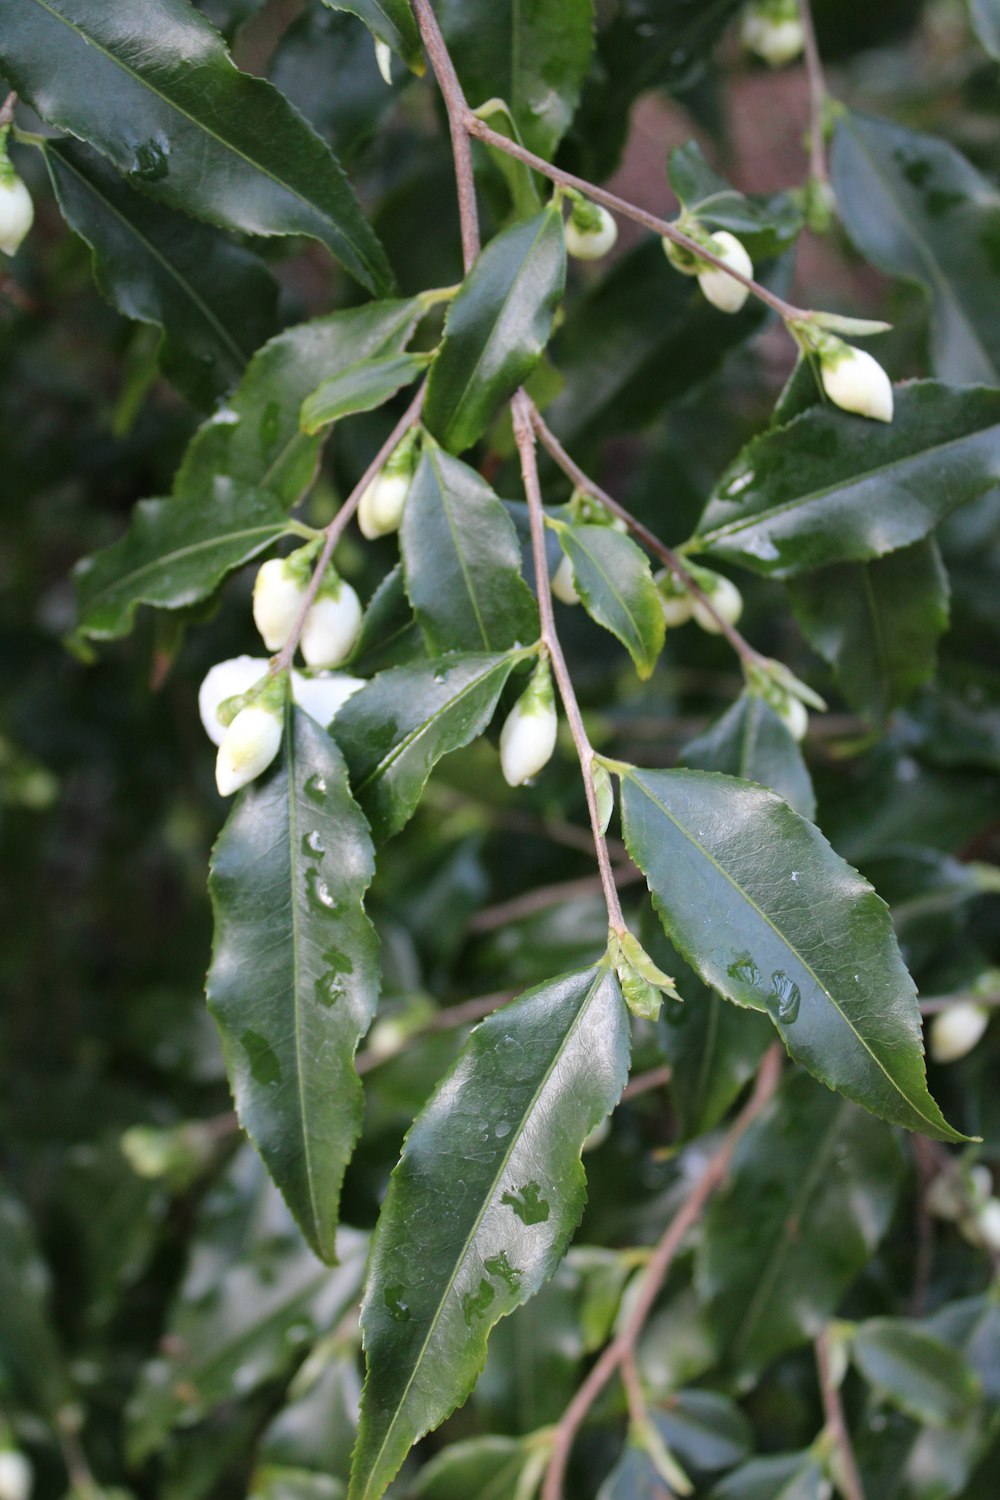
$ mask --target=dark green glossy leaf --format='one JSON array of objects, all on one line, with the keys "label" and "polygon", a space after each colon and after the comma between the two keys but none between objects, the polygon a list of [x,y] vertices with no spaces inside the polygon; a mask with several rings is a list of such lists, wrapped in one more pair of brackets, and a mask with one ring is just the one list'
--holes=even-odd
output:
[{"label": "dark green glossy leaf", "polygon": [[890,1129],[798,1074],[789,1079],[737,1148],[727,1186],[708,1210],[698,1261],[698,1285],[713,1324],[724,1343],[730,1365],[749,1383],[780,1354],[814,1337],[837,1308],[848,1287],[869,1260],[891,1220],[903,1167],[900,1149]]},{"label": "dark green glossy leaf", "polygon": [[479,1500],[517,1500],[518,1483],[529,1456],[529,1449],[521,1439],[499,1436],[484,1436],[452,1443],[420,1470],[413,1493],[417,1500],[469,1500],[470,1495]]},{"label": "dark green glossy leaf", "polygon": [[833,180],[840,212],[847,231],[862,253],[883,271],[920,282],[930,300],[932,369],[941,379],[957,383],[1000,384],[1000,317],[995,290],[1000,262],[1000,191],[947,142],[850,111],[838,116],[832,156]]},{"label": "dark green glossy leaf", "polygon": [[497,94],[509,105],[525,146],[549,159],[569,126],[590,61],[593,44],[594,0],[492,0],[488,6],[469,5],[466,0],[440,0],[436,10],[469,102],[475,108]]},{"label": "dark green glossy leaf", "polygon": [[422,72],[424,67],[419,33],[409,0],[323,0],[332,10],[348,12],[363,21],[376,39],[385,43],[415,71]]},{"label": "dark green glossy leaf", "polygon": [[376,839],[382,841],[401,829],[414,811],[435,763],[444,755],[465,746],[481,734],[489,722],[507,678],[525,652],[500,655],[451,655],[423,664],[398,667],[380,674],[347,701],[336,717],[336,735],[350,767],[354,792],[369,818]]},{"label": "dark green glossy leaf", "polygon": [[361,1127],[364,1095],[354,1067],[354,1054],[374,1015],[379,991],[377,940],[361,904],[374,872],[374,855],[365,821],[348,790],[346,768],[336,744],[306,713],[289,710],[281,752],[272,772],[252,783],[239,798],[214,850],[210,882],[215,922],[213,958],[207,981],[208,1004],[219,1026],[238,1114],[314,1251],[333,1264],[341,1182]]},{"label": "dark green glossy leaf", "polygon": [[269,75],[274,84],[330,144],[341,160],[349,162],[375,133],[384,117],[398,104],[398,90],[387,86],[379,70],[371,37],[353,16],[317,6],[306,9],[284,33],[274,54]]},{"label": "dark green glossy leaf", "polygon": [[804,817],[814,819],[816,809],[815,798],[809,773],[799,745],[781,719],[763,699],[753,693],[744,693],[728,711],[707,730],[683,748],[680,759],[696,769],[719,772],[757,783],[775,792]]},{"label": "dark green glossy leaf", "polygon": [[431,442],[426,447],[406,501],[401,536],[407,591],[431,654],[459,650],[495,652],[533,642],[539,634],[538,607],[522,576],[520,549],[514,527],[501,501],[475,471]]},{"label": "dark green glossy leaf", "polygon": [[730,1468],[745,1459],[752,1451],[754,1444],[753,1429],[741,1409],[729,1398],[714,1391],[694,1389],[683,1391],[654,1409],[653,1419],[663,1441],[685,1466],[704,1472]]},{"label": "dark green glossy leaf", "polygon": [[880,723],[934,674],[937,641],[949,623],[949,582],[935,541],[931,537],[870,563],[838,565],[791,583],[789,591],[796,617],[811,646],[834,668],[841,691],[849,704]]},{"label": "dark green glossy leaf", "polygon": [[472,1035],[459,1060],[409,1132],[377,1226],[362,1317],[368,1369],[350,1493],[354,1500],[378,1500],[413,1443],[464,1401],[484,1362],[488,1332],[494,1323],[532,1295],[556,1267],[579,1218],[586,1193],[580,1155],[586,1137],[617,1103],[628,1071],[628,1020],[615,977],[603,964],[545,984],[488,1019]]},{"label": "dark green glossy leaf", "polygon": [[825,1500],[830,1491],[825,1464],[810,1451],[754,1458],[726,1477],[711,1493],[710,1500]]},{"label": "dark green glossy leaf", "polygon": [[10,1389],[22,1403],[50,1419],[74,1397],[72,1388],[52,1319],[51,1299],[52,1291],[49,1271],[40,1254],[31,1222],[23,1207],[6,1188],[0,1190],[0,1372],[5,1390]]},{"label": "dark green glossy leaf", "polygon": [[372,596],[364,613],[361,629],[350,662],[350,672],[363,676],[372,676],[389,668],[408,664],[426,657],[423,635],[413,614],[404,586],[402,564],[397,564],[386,576]]},{"label": "dark green glossy leaf", "polygon": [[340,1231],[341,1264],[333,1271],[318,1262],[299,1235],[290,1215],[255,1154],[246,1147],[202,1204],[194,1230],[194,1254],[169,1312],[161,1351],[144,1366],[126,1411],[128,1462],[136,1464],[158,1449],[171,1428],[198,1422],[238,1393],[243,1397],[287,1373],[300,1361],[304,1345],[339,1322],[356,1298],[364,1272],[367,1238],[352,1230]]},{"label": "dark green glossy leaf", "polygon": [[899,956],[888,910],[872,888],[834,852],[821,833],[773,794],[727,776],[695,771],[644,771],[626,767],[622,777],[622,820],[628,850],[644,874],[669,938],[705,982],[734,1003],[767,1012],[792,1056],[823,1082],[892,1122],[948,1140],[958,1139],[927,1091],[919,1011],[913,983]]},{"label": "dark green glossy leaf", "polygon": [[666,1493],[663,1481],[654,1467],[647,1451],[636,1443],[628,1440],[620,1457],[606,1477],[597,1493],[597,1500],[663,1500]]},{"label": "dark green glossy leaf", "polygon": [[484,434],[499,409],[531,372],[547,344],[555,312],[562,297],[565,275],[565,248],[561,211],[554,205],[533,218],[517,224],[497,235],[480,254],[448,311],[444,340],[429,379],[424,412],[425,423],[447,449],[460,454]]},{"label": "dark green glossy leaf", "polygon": [[303,403],[300,420],[302,428],[309,435],[347,415],[374,409],[382,405],[405,386],[412,384],[427,367],[430,355],[410,353],[377,357],[351,365],[321,384]]},{"label": "dark green glossy leaf", "polygon": [[917,1421],[937,1426],[960,1425],[981,1399],[982,1391],[977,1377],[961,1352],[916,1324],[899,1319],[882,1318],[869,1320],[858,1326],[851,1345],[852,1358],[867,1381],[887,1400],[900,1408]]},{"label": "dark green glossy leaf", "polygon": [[693,1139],[717,1126],[753,1075],[773,1035],[765,1019],[733,1007],[711,990],[681,973],[676,981],[685,1003],[668,1003],[664,1009],[664,1050],[672,1071],[670,1094],[683,1139]]},{"label": "dark green glossy leaf", "polygon": [[789,197],[780,194],[766,199],[749,197],[735,189],[709,165],[696,141],[691,141],[670,151],[668,170],[669,180],[684,209],[709,231],[724,230],[736,235],[743,243],[754,261],[770,259],[787,249],[793,244],[802,226],[801,214]]},{"label": "dark green glossy leaf", "polygon": [[302,433],[300,422],[301,403],[324,380],[364,360],[401,354],[424,310],[419,298],[374,303],[339,312],[293,327],[275,337],[258,352],[224,408],[198,430],[187,450],[174,485],[175,496],[205,501],[220,474],[273,492],[288,509],[300,499],[314,478],[323,439]]},{"label": "dark green glossy leaf", "polygon": [[365,287],[374,292],[386,292],[393,280],[380,244],[363,217],[347,179],[329,149],[269,83],[236,70],[217,31],[183,0],[152,0],[124,9],[95,0],[7,0],[0,12],[0,64],[7,79],[49,122],[97,147],[132,182],[161,201],[232,230],[259,235],[307,235],[320,240]]},{"label": "dark green glossy leaf", "polygon": [[255,1472],[247,1500],[342,1500],[347,1488],[342,1481],[326,1474],[316,1473],[309,1470],[267,1465]]},{"label": "dark green glossy leaf", "polygon": [[664,407],[694,389],[716,370],[725,357],[764,326],[767,314],[758,299],[750,299],[741,314],[725,318],[708,304],[694,280],[671,271],[659,241],[652,237],[621,258],[568,315],[553,345],[553,357],[565,380],[565,388],[547,410],[546,418],[566,442],[592,443],[613,432],[640,430],[661,414]]},{"label": "dark green glossy leaf", "polygon": [[200,496],[193,500],[173,498],[140,501],[134,510],[128,531],[119,541],[78,565],[75,576],[81,634],[97,639],[114,639],[129,633],[139,604],[177,610],[209,596],[231,569],[242,565],[272,544],[288,528],[283,508],[273,494],[219,477],[209,504]]},{"label": "dark green glossy leaf", "polygon": [[162,329],[160,360],[164,372],[193,402],[207,407],[238,378],[253,351],[274,331],[277,285],[260,260],[217,233],[130,190],[98,156],[73,142],[58,142],[45,147],[45,158],[63,216],[92,250],[95,279],[102,293],[126,316]]},{"label": "dark green glossy leaf", "polygon": [[974,29],[985,50],[994,58],[1000,60],[1000,3],[996,0],[968,0],[970,15]]},{"label": "dark green glossy leaf", "polygon": [[563,525],[559,529],[560,544],[571,562],[576,588],[587,611],[597,622],[617,637],[629,652],[640,677],[646,679],[652,674],[664,644],[666,629],[661,599],[653,579],[648,559],[631,539],[610,527],[597,525]]},{"label": "dark green glossy leaf", "polygon": [[1000,480],[1000,392],[916,382],[897,389],[895,418],[890,426],[847,415],[831,407],[817,407],[752,442],[724,476],[696,529],[699,548],[768,576],[787,577],[838,562],[869,560],[920,540],[957,507],[991,490]]}]

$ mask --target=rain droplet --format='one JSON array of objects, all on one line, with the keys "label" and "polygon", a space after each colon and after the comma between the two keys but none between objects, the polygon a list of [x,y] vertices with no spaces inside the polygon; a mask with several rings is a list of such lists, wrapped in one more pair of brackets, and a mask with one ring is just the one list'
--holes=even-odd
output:
[{"label": "rain droplet", "polygon": [[799,877],[800,872],[796,871],[791,871],[791,879],[793,883],[798,883]]},{"label": "rain droplet", "polygon": [[513,1191],[504,1192],[501,1202],[512,1209],[519,1218],[527,1225],[533,1225],[547,1221],[549,1214],[549,1204],[540,1195],[540,1185],[533,1181]]},{"label": "rain droplet", "polygon": [[391,1318],[398,1322],[408,1322],[412,1316],[408,1303],[403,1300],[404,1288],[400,1284],[396,1284],[386,1287],[383,1296],[384,1303]]}]

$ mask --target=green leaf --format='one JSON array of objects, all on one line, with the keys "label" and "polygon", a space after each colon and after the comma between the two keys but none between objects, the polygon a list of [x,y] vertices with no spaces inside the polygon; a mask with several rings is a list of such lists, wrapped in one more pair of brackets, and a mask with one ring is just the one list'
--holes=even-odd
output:
[{"label": "green leaf", "polygon": [[260,260],[215,232],[128,189],[97,155],[70,141],[47,143],[44,154],[60,208],[69,225],[91,248],[95,280],[103,295],[125,316],[162,329],[160,360],[164,372],[191,401],[207,407],[238,378],[253,351],[274,331],[277,285]]},{"label": "green leaf", "polygon": [[834,1312],[854,1278],[867,1264],[890,1222],[903,1170],[901,1151],[891,1131],[799,1074],[787,1079],[775,1099],[738,1145],[727,1186],[708,1210],[697,1262],[697,1283],[711,1320],[726,1349],[728,1364],[748,1385],[780,1354],[815,1336]]},{"label": "green leaf", "polygon": [[705,159],[697,142],[690,141],[670,151],[668,167],[669,181],[683,208],[711,232],[725,230],[737,236],[743,243],[754,261],[770,259],[788,249],[794,242],[802,226],[802,215],[790,198],[783,194],[764,199],[749,197],[737,190],[714,170]]},{"label": "green leaf", "polygon": [[349,664],[351,673],[363,676],[370,676],[392,667],[409,664],[425,657],[423,637],[406,596],[401,563],[397,564],[384,578],[369,601]]},{"label": "green leaf", "polygon": [[427,426],[448,450],[459,453],[473,445],[486,431],[498,410],[529,375],[544,351],[564,286],[566,257],[561,212],[554,204],[533,218],[516,224],[496,236],[480,254],[447,312],[444,339],[428,381],[424,418]]},{"label": "green leaf", "polygon": [[518,1500],[518,1482],[529,1458],[530,1449],[522,1439],[499,1436],[483,1436],[451,1443],[419,1471],[413,1493],[416,1500],[469,1500],[470,1495],[479,1500]]},{"label": "green leaf", "polygon": [[342,1481],[325,1474],[290,1467],[267,1465],[255,1471],[247,1500],[343,1500],[346,1490]]},{"label": "green leaf", "polygon": [[560,525],[558,531],[560,543],[572,566],[575,585],[586,610],[596,622],[616,636],[629,652],[640,677],[646,679],[652,674],[664,644],[666,629],[662,605],[646,556],[631,539],[610,527],[598,525]]},{"label": "green leaf", "polygon": [[809,1451],[752,1459],[729,1475],[711,1492],[710,1500],[828,1500],[829,1488],[825,1462]]},{"label": "green leaf", "polygon": [[0,1373],[5,1393],[11,1389],[21,1401],[50,1419],[73,1399],[73,1391],[52,1318],[50,1274],[37,1246],[33,1226],[24,1208],[6,1188],[0,1188]]},{"label": "green leaf", "polygon": [[843,696],[850,705],[879,724],[934,675],[937,642],[949,622],[949,581],[935,540],[928,538],[873,562],[835,566],[794,581],[788,589],[796,617],[809,643],[833,667]]},{"label": "green leaf", "polygon": [[996,294],[996,248],[1000,240],[1000,191],[953,147],[942,140],[846,110],[838,116],[831,161],[839,211],[849,235],[865,257],[888,274],[917,281],[930,299],[932,369],[941,379],[957,383],[1000,384],[1000,310]]},{"label": "green leaf", "polygon": [[1000,3],[996,0],[968,0],[971,21],[976,34],[985,50],[995,59],[1000,60]]},{"label": "green leaf", "polygon": [[177,610],[209,596],[228,572],[253,558],[286,532],[288,524],[282,506],[273,494],[219,477],[209,504],[203,498],[143,500],[134,509],[128,531],[120,540],[78,565],[75,573],[80,633],[95,639],[115,639],[129,633],[139,604]]},{"label": "green leaf", "polygon": [[646,1449],[629,1439],[622,1451],[621,1456],[607,1475],[598,1490],[596,1500],[662,1500],[667,1493],[662,1479],[656,1470]]},{"label": "green leaf", "polygon": [[341,1230],[341,1264],[333,1271],[318,1262],[297,1233],[292,1220],[254,1153],[246,1147],[200,1207],[190,1265],[168,1315],[160,1353],[144,1366],[126,1411],[128,1463],[138,1463],[158,1450],[170,1429],[201,1421],[214,1410],[285,1376],[301,1359],[304,1345],[337,1324],[356,1300],[363,1276],[368,1237],[352,1230]]},{"label": "green leaf", "polygon": [[510,107],[525,146],[550,159],[571,122],[589,66],[593,44],[594,0],[492,0],[488,7],[469,5],[466,0],[439,0],[436,10],[470,105],[476,107],[499,93]]},{"label": "green leaf", "polygon": [[406,500],[400,535],[407,591],[431,654],[459,650],[495,652],[535,641],[539,634],[538,606],[521,574],[521,553],[514,527],[501,501],[475,471],[431,442],[426,447]]},{"label": "green leaf", "polygon": [[273,83],[328,141],[341,160],[349,163],[377,131],[380,123],[398,104],[398,89],[387,87],[377,64],[371,37],[353,16],[318,6],[305,9],[284,32],[273,57],[269,75]]},{"label": "green leaf", "polygon": [[683,747],[680,757],[683,763],[697,769],[720,772],[757,783],[775,792],[805,818],[815,818],[816,805],[811,779],[799,745],[775,711],[758,695],[745,691],[732,707],[703,733]]},{"label": "green leaf", "polygon": [[[523,162],[517,160],[505,151],[487,145],[486,150],[490,159],[502,175],[509,189],[514,219],[527,219],[541,211],[543,204],[536,174]],[[491,98],[475,111],[493,130],[518,144],[523,144],[522,138],[508,106],[502,98]]]},{"label": "green leaf", "polygon": [[409,0],[322,0],[331,10],[348,12],[363,21],[376,39],[387,44],[414,72],[423,73],[424,67],[420,36]]},{"label": "green leaf", "polygon": [[238,1114],[313,1249],[321,1259],[334,1264],[340,1187],[363,1120],[363,1092],[354,1067],[354,1054],[375,1013],[379,987],[377,940],[363,909],[363,895],[374,873],[374,856],[365,820],[348,791],[346,767],[334,741],[305,713],[294,708],[287,713],[281,754],[270,774],[252,783],[238,800],[214,850],[210,881],[216,937],[207,984],[209,1006],[219,1026]]},{"label": "green leaf", "polygon": [[982,1398],[980,1382],[961,1352],[916,1324],[900,1319],[879,1318],[866,1321],[857,1328],[851,1346],[852,1359],[867,1381],[887,1400],[917,1421],[938,1427],[961,1425]]},{"label": "green leaf", "polygon": [[217,31],[184,0],[148,0],[124,10],[97,0],[21,0],[4,5],[0,30],[0,66],[6,79],[47,121],[97,147],[134,184],[165,203],[235,231],[259,235],[306,235],[322,241],[352,275],[374,294],[390,289],[392,276],[380,244],[363,217],[347,179],[327,146],[269,83],[236,70]]},{"label": "green leaf", "polygon": [[682,1139],[693,1139],[717,1126],[753,1075],[773,1035],[764,1018],[735,1008],[712,991],[680,973],[676,982],[685,1002],[664,1005],[663,1046],[671,1068],[670,1097],[676,1111]]},{"label": "green leaf", "polygon": [[321,384],[303,403],[300,420],[303,431],[311,435],[344,416],[374,409],[382,405],[405,386],[411,384],[426,369],[432,355],[413,353],[378,357],[351,365]]},{"label": "green leaf", "polygon": [[681,1392],[653,1408],[653,1420],[662,1440],[679,1458],[684,1465],[703,1472],[729,1468],[745,1459],[752,1451],[754,1444],[753,1429],[743,1412],[730,1398],[710,1390],[693,1389]]},{"label": "green leaf", "polygon": [[375,838],[381,842],[400,830],[414,812],[433,767],[442,756],[467,745],[484,731],[494,711],[500,694],[514,666],[530,653],[513,652],[502,655],[452,655],[423,664],[395,668],[380,674],[347,701],[336,717],[336,735],[350,767],[354,792],[370,820]]},{"label": "green leaf", "polygon": [[583,1208],[586,1182],[579,1157],[585,1139],[615,1105],[628,1074],[628,1019],[614,975],[603,964],[542,985],[484,1022],[473,1033],[457,1063],[412,1127],[390,1185],[374,1238],[362,1319],[368,1370],[350,1492],[351,1500],[378,1500],[416,1439],[438,1424],[467,1396],[483,1364],[489,1328],[538,1289],[560,1261]]},{"label": "green leaf", "polygon": [[768,576],[787,577],[839,562],[870,560],[920,540],[958,506],[990,491],[1000,480],[1000,392],[944,386],[930,381],[910,383],[897,389],[895,421],[889,426],[850,416],[830,407],[811,408],[782,428],[767,432],[750,444],[723,477],[697,527],[698,548]]},{"label": "green leaf", "polygon": [[376,302],[339,312],[287,329],[258,351],[223,409],[199,428],[188,448],[175,481],[174,495],[206,502],[219,474],[273,492],[288,509],[300,500],[314,477],[324,437],[303,434],[299,421],[304,400],[323,381],[363,361],[401,354],[424,310],[420,298]]},{"label": "green leaf", "polygon": [[668,936],[703,980],[732,1002],[767,1012],[792,1056],[823,1082],[890,1121],[947,1140],[963,1139],[945,1120],[927,1091],[919,1011],[914,987],[899,955],[888,910],[869,885],[834,852],[821,833],[773,794],[727,776],[695,771],[646,771],[622,767],[622,820],[628,850],[644,874]]}]

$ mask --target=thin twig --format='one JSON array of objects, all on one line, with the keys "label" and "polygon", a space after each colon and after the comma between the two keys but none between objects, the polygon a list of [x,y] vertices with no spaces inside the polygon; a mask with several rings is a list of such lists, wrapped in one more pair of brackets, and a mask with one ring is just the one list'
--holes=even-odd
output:
[{"label": "thin twig", "polygon": [[[441,1009],[434,1014],[417,1030],[406,1038],[406,1044],[433,1034],[474,1024],[516,998],[517,991],[505,990],[476,997],[464,1002]],[[395,1050],[368,1049],[358,1054],[355,1063],[358,1074],[363,1075],[395,1057],[403,1050],[403,1046]]]},{"label": "thin twig", "polygon": [[520,456],[523,483],[528,503],[536,586],[541,622],[542,640],[550,658],[579,760],[611,931],[623,935],[626,927],[599,813],[593,766],[594,754],[587,735],[571,678],[555,625],[545,541],[545,518],[537,466],[531,400],[520,390],[511,403],[515,438]]},{"label": "thin twig", "polygon": [[708,262],[743,285],[787,322],[809,319],[809,311],[794,306],[752,278],[743,274],[672,224],[602,188],[557,167],[494,130],[468,109],[465,118],[465,128],[471,135],[524,163],[561,186],[574,188],[589,199],[640,224],[660,236],[682,247],[699,260]]},{"label": "thin twig", "polygon": [[[600,891],[601,885],[599,876],[586,876],[538,887],[521,895],[482,909],[469,922],[469,931],[478,934],[488,933],[546,910]],[[644,878],[638,870],[630,866],[623,869],[615,868],[613,874],[617,885],[633,884]]]},{"label": "thin twig", "polygon": [[552,1452],[541,1494],[541,1500],[562,1500],[565,1471],[573,1442],[591,1407],[625,1359],[633,1354],[643,1329],[675,1257],[690,1229],[697,1223],[711,1197],[726,1178],[735,1147],[776,1090],[780,1074],[780,1047],[773,1045],[761,1062],[752,1094],[661,1239],[647,1265],[644,1281],[625,1325],[601,1355],[567,1407],[555,1430]]},{"label": "thin twig", "polygon": [[672,1076],[672,1069],[665,1065],[641,1074],[630,1080],[622,1095],[622,1103],[669,1084]]},{"label": "thin twig", "polygon": [[479,252],[480,240],[472,158],[466,123],[470,112],[459,80],[436,18],[428,0],[413,0],[418,26],[446,108],[450,131],[457,187],[464,267],[468,271]]},{"label": "thin twig", "polygon": [[419,421],[426,387],[426,381],[419,388],[408,408],[400,418],[337,513],[325,529],[325,540],[305,594],[294,626],[284,646],[272,662],[271,671],[274,675],[290,667],[297,649],[306,617],[315,599],[336,547],[359,505],[362,497],[406,432]]},{"label": "thin twig", "polygon": [[544,420],[533,402],[531,408],[533,426],[542,445],[575,486],[596,498],[614,515],[623,520],[635,537],[656,557],[663,562],[692,595],[701,602],[714,619],[721,633],[745,663],[762,666],[767,662],[719,612],[708,595],[701,589],[688,570],[680,556],[583,471],[568,453]]},{"label": "thin twig", "polygon": [[923,1317],[927,1309],[927,1299],[932,1277],[935,1247],[935,1227],[928,1201],[930,1185],[936,1175],[935,1161],[926,1138],[916,1133],[910,1136],[910,1143],[917,1169],[917,1188],[915,1210],[915,1250],[913,1284],[908,1315],[913,1318]]},{"label": "thin twig", "polygon": [[822,62],[818,47],[811,0],[799,0],[809,92],[809,137],[810,175],[812,179],[824,184],[829,181],[826,153],[825,130],[825,117],[827,90]]},{"label": "thin twig", "polygon": [[973,1004],[987,1008],[1000,1008],[1000,993],[981,995],[965,992],[960,992],[952,995],[937,996],[921,1001],[919,1006],[921,1015],[930,1016],[946,1011],[956,1004]]},{"label": "thin twig", "polygon": [[10,91],[0,106],[0,129],[7,127],[13,122],[16,105],[18,101],[18,94],[14,91]]},{"label": "thin twig", "polygon": [[828,1329],[824,1329],[815,1341],[815,1353],[827,1427],[833,1440],[838,1460],[838,1475],[844,1500],[865,1500],[864,1492],[843,1410],[838,1387],[834,1379],[830,1354]]}]

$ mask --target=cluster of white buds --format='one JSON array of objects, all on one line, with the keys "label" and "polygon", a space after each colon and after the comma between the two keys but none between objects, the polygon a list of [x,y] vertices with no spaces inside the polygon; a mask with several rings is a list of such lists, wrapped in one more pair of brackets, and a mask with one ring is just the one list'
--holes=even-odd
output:
[{"label": "cluster of white buds", "polygon": [[973,1001],[956,1001],[933,1017],[930,1028],[929,1043],[931,1057],[936,1063],[945,1064],[954,1062],[969,1054],[978,1044],[987,1029],[990,1013],[988,1008]]},{"label": "cluster of white buds", "polygon": [[28,1500],[33,1490],[33,1469],[30,1461],[25,1454],[18,1449],[11,1446],[0,1447],[0,1500]]},{"label": "cluster of white buds", "polygon": [[32,226],[34,218],[34,206],[29,190],[12,165],[7,152],[7,141],[10,130],[9,125],[0,130],[0,252],[11,257],[15,254]]},{"label": "cluster of white buds", "polygon": [[501,730],[500,743],[501,770],[509,786],[516,787],[525,784],[534,778],[546,765],[554,752],[557,736],[558,722],[552,678],[548,660],[544,659],[539,662],[527,687],[509,714]]},{"label": "cluster of white buds", "polygon": [[[710,303],[722,312],[732,315],[741,311],[750,293],[750,287],[713,262],[698,255],[684,246],[664,237],[662,242],[665,253],[672,266],[683,274],[696,276],[703,294]],[[692,217],[682,215],[675,226],[704,249],[748,281],[753,279],[754,269],[751,258],[742,242],[727,230],[717,230],[710,233]]]},{"label": "cluster of white buds", "polygon": [[[253,619],[269,651],[280,651],[291,638],[304,606],[319,545],[313,542],[284,558],[267,560],[258,571],[253,594]],[[306,663],[315,669],[339,666],[353,650],[361,624],[362,610],[357,594],[330,564],[303,622],[299,645]]]},{"label": "cluster of white buds", "polygon": [[805,38],[798,0],[754,0],[744,11],[741,26],[742,39],[746,47],[773,67],[781,67],[802,54]]},{"label": "cluster of white buds", "polygon": [[600,259],[612,249],[617,239],[618,231],[616,222],[607,210],[574,192],[570,197],[571,211],[565,226],[565,241],[568,254],[576,259],[587,260]]},{"label": "cluster of white buds", "polygon": [[414,431],[404,436],[381,470],[362,495],[358,511],[359,528],[366,539],[373,540],[398,530],[401,524],[405,503],[416,467],[419,454],[419,435]]},{"label": "cluster of white buds", "polygon": [[668,570],[664,570],[655,576],[666,623],[670,627],[678,627],[693,619],[705,632],[719,635],[723,628],[721,621],[734,626],[742,615],[743,598],[739,589],[730,579],[703,567],[686,562],[685,570],[712,607],[689,589],[685,581]]},{"label": "cluster of white buds", "polygon": [[928,1210],[938,1218],[956,1223],[963,1237],[971,1243],[995,1256],[1000,1254],[1000,1201],[993,1193],[993,1177],[989,1168],[981,1163],[971,1165],[960,1160],[938,1174],[930,1184],[926,1199]]},{"label": "cluster of white buds", "polygon": [[883,367],[868,353],[845,342],[831,328],[862,333],[882,332],[889,325],[842,317],[825,313],[813,313],[807,318],[791,322],[787,326],[805,356],[818,361],[821,383],[828,398],[842,410],[885,423],[891,423],[894,415],[894,398],[892,385]]}]

